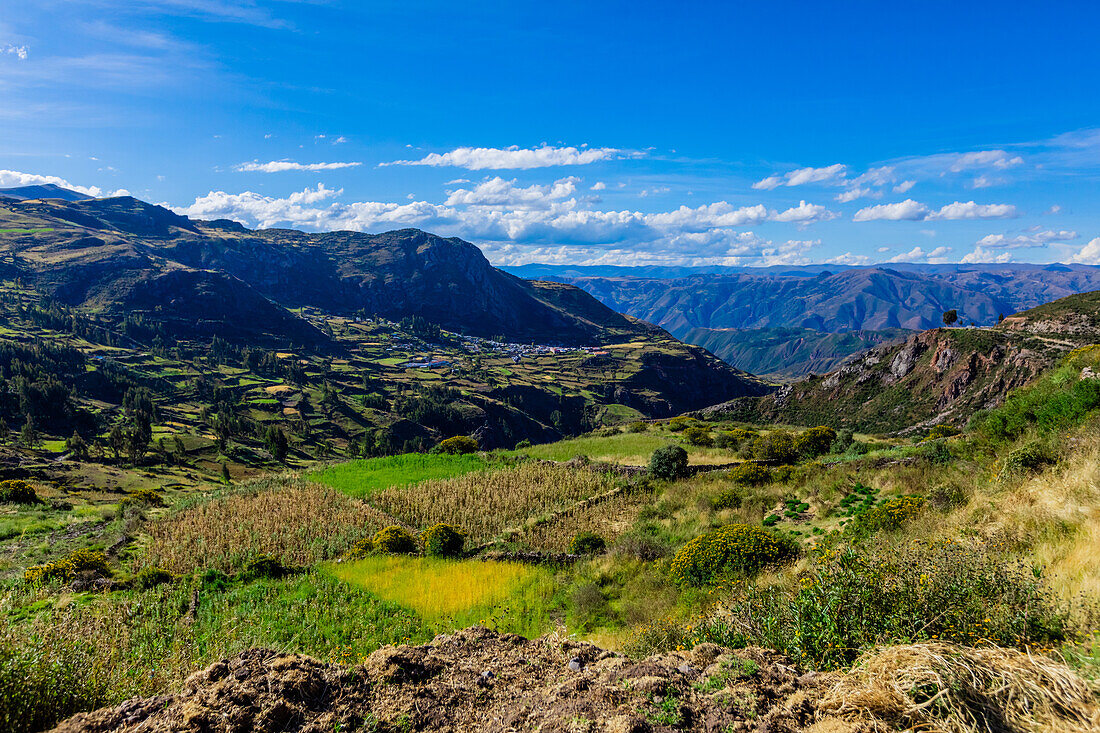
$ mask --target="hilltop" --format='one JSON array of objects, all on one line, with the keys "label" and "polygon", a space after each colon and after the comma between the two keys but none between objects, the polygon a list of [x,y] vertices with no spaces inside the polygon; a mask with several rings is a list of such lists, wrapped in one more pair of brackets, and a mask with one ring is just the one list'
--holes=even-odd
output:
[{"label": "hilltop", "polygon": [[1010,391],[1030,383],[1073,349],[1100,341],[1100,291],[1069,296],[1005,318],[999,325],[982,328],[939,328],[913,334],[904,340],[875,347],[824,375],[812,375],[759,399],[738,400],[706,410],[718,414],[742,415],[749,419],[810,425],[819,424],[872,432],[915,431],[940,423],[961,426],[976,412],[998,406]]}]

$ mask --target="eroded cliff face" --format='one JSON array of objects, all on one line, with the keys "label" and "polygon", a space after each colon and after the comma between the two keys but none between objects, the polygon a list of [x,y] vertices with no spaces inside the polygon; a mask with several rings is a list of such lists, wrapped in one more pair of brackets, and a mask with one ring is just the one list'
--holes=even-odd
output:
[{"label": "eroded cliff face", "polygon": [[962,426],[976,411],[997,406],[1011,390],[1029,383],[1072,348],[1073,344],[1053,343],[1026,333],[1014,333],[1004,329],[937,329],[913,335],[901,343],[872,349],[825,376],[809,378],[787,386],[773,394],[757,400],[738,400],[711,408],[710,412],[740,415],[754,419],[812,425],[822,424],[862,431],[904,433],[942,423]]}]

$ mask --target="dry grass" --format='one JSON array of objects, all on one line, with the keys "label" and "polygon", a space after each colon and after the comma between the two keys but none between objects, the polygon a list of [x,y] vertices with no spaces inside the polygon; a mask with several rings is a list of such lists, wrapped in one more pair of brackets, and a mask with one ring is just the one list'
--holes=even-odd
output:
[{"label": "dry grass", "polygon": [[473,545],[490,540],[508,528],[521,525],[530,519],[561,510],[582,499],[610,491],[618,485],[613,476],[590,471],[535,462],[527,462],[514,467],[492,471],[474,473],[446,480],[429,480],[410,487],[386,490],[372,497],[371,503],[416,528],[423,528],[438,522],[452,524],[469,532],[469,544]]},{"label": "dry grass", "polygon": [[850,673],[840,676],[818,705],[821,714],[867,722],[875,730],[882,725],[912,730],[943,731],[947,733],[988,733],[992,731],[1017,731],[1021,733],[1084,733],[1100,730],[1100,710],[1094,689],[1068,667],[1049,658],[1003,648],[971,648],[942,644],[922,644],[887,648],[864,655]]},{"label": "dry grass", "polygon": [[650,502],[653,495],[649,492],[639,493],[621,493],[606,500],[565,510],[550,521],[539,523],[527,530],[519,541],[535,550],[560,553],[568,551],[571,540],[580,532],[592,532],[598,534],[610,544],[613,540],[630,529],[637,519],[641,507]]},{"label": "dry grass", "polygon": [[225,571],[236,571],[251,558],[261,554],[273,555],[286,563],[305,566],[333,557],[347,550],[357,541],[392,522],[378,511],[331,488],[299,479],[260,479],[245,486],[237,492],[194,505],[155,521],[147,528],[150,536],[144,562],[178,574],[201,568],[213,568]]}]

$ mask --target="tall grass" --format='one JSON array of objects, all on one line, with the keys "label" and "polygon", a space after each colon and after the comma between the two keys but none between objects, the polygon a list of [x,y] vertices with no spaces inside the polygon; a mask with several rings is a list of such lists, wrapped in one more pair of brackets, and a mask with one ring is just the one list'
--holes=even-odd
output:
[{"label": "tall grass", "polygon": [[329,487],[297,479],[274,478],[255,481],[235,492],[203,503],[197,503],[149,524],[149,540],[143,562],[146,566],[157,566],[175,573],[184,573],[203,567],[231,572],[242,568],[249,559],[261,554],[273,555],[287,564],[306,566],[336,556],[390,521],[376,510],[357,502]]},{"label": "tall grass", "polygon": [[538,636],[551,626],[550,612],[556,585],[553,572],[545,568],[523,564],[449,560],[425,557],[389,556],[373,556],[359,561],[330,566],[332,572],[338,579],[368,591],[379,598],[396,603],[413,611],[427,623],[445,632],[479,624],[530,637]]},{"label": "tall grass", "polygon": [[391,488],[374,495],[371,500],[374,505],[414,527],[423,528],[440,522],[454,525],[468,532],[471,545],[490,540],[506,529],[520,525],[530,519],[565,508],[579,500],[609,491],[617,486],[617,480],[611,476],[586,470],[529,462],[508,468],[474,473],[451,479],[425,481],[406,488]]},{"label": "tall grass", "polygon": [[36,596],[12,592],[0,598],[0,729],[17,733],[40,730],[76,712],[116,703],[134,696],[151,696],[178,689],[184,679],[198,668],[253,647],[267,647],[335,661],[356,661],[383,645],[394,643],[423,643],[433,635],[412,612],[321,574],[307,574],[287,580],[266,580],[223,588],[175,584],[140,592],[129,592],[86,598],[59,608]]},{"label": "tall grass", "polygon": [[484,469],[487,465],[485,459],[477,455],[438,455],[412,453],[394,456],[355,460],[334,465],[308,474],[307,478],[332,487],[352,497],[363,498],[383,489],[398,486],[404,486],[431,479],[445,479]]},{"label": "tall grass", "polygon": [[623,493],[606,500],[566,511],[549,521],[530,527],[517,541],[535,550],[558,553],[567,552],[572,538],[583,532],[593,532],[609,543],[630,529],[636,521],[642,508],[652,500],[652,491]]}]

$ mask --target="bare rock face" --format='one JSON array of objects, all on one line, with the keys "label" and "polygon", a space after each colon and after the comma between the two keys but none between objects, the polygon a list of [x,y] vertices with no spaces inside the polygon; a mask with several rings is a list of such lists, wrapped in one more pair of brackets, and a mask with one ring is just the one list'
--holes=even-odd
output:
[{"label": "bare rock face", "polygon": [[764,730],[798,731],[813,723],[818,683],[803,675],[777,652],[752,649],[733,651],[705,643],[693,650],[635,661],[592,645],[550,636],[533,641],[477,627],[440,636],[427,645],[381,648],[357,667],[342,667],[303,656],[256,649],[214,664],[190,677],[178,694],[128,701],[116,707],[77,715],[58,726],[57,733],[157,732],[198,733],[377,731],[562,731],[611,732]]}]

